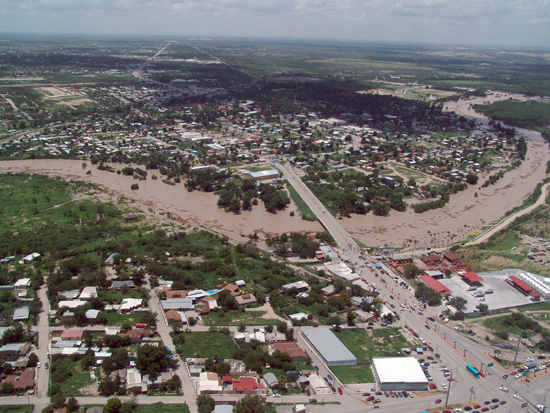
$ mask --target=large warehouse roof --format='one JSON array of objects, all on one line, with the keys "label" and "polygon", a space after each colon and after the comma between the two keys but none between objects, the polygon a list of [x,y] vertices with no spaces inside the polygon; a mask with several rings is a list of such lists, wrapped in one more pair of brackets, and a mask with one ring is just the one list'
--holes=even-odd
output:
[{"label": "large warehouse roof", "polygon": [[329,365],[336,365],[343,364],[354,365],[357,363],[357,359],[337,337],[329,328],[314,328],[302,330],[304,335],[322,356]]},{"label": "large warehouse roof", "polygon": [[413,357],[394,357],[392,358],[373,358],[372,362],[378,378],[381,383],[427,383],[428,381],[420,366],[418,361]]}]

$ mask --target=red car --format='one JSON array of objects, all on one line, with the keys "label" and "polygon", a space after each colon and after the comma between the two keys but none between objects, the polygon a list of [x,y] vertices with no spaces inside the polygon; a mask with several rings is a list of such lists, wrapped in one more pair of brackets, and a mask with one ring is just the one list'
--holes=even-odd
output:
[{"label": "red car", "polygon": [[338,388],[338,392],[341,396],[343,393],[343,392],[341,388]]},{"label": "red car", "polygon": [[441,399],[437,399],[435,402],[435,404],[438,404],[442,402],[442,400]]},{"label": "red car", "polygon": [[483,412],[485,412],[489,411],[489,408],[488,407],[484,407],[480,410]]}]

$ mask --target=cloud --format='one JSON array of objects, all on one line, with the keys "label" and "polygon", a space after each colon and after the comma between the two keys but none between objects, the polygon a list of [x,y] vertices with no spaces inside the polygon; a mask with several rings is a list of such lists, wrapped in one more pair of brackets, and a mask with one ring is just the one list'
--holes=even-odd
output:
[{"label": "cloud", "polygon": [[550,37],[550,0],[0,0],[0,30],[19,31],[32,25],[35,30],[70,32],[77,30],[110,34],[127,34],[208,35],[325,37],[345,38],[360,40],[385,40],[423,41],[434,39],[455,43],[466,40],[479,43],[496,41],[529,44],[534,41],[541,45]]}]

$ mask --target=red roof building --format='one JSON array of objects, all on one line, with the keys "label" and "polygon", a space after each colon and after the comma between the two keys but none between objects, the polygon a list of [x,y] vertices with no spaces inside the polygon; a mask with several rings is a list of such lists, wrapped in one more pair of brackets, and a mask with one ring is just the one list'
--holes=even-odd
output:
[{"label": "red roof building", "polygon": [[424,256],[420,257],[420,259],[423,263],[428,264],[432,264],[440,262],[442,260],[440,256],[435,254],[430,254],[432,255]]},{"label": "red roof building", "polygon": [[443,254],[443,256],[446,260],[452,263],[459,261],[460,261],[460,257],[458,255],[453,252],[450,251]]},{"label": "red roof building", "polygon": [[265,390],[265,386],[261,383],[257,382],[256,378],[250,377],[241,377],[238,379],[233,379],[233,391],[243,393],[257,393],[258,390]]},{"label": "red roof building", "polygon": [[533,288],[527,284],[525,282],[514,276],[509,276],[511,277],[508,277],[509,282],[514,285],[514,286],[525,294],[529,294],[529,293],[533,292]]},{"label": "red roof building", "polygon": [[478,275],[477,273],[473,272],[467,272],[461,275],[461,276],[464,280],[466,282],[470,284],[479,283],[483,282],[483,278]]},{"label": "red roof building", "polygon": [[77,330],[64,330],[61,335],[61,339],[64,340],[81,340],[83,335],[84,331],[83,329],[79,329]]},{"label": "red roof building", "polygon": [[448,295],[452,293],[452,291],[440,282],[437,280],[433,278],[428,275],[424,275],[419,278],[422,281],[435,291],[441,294]]}]

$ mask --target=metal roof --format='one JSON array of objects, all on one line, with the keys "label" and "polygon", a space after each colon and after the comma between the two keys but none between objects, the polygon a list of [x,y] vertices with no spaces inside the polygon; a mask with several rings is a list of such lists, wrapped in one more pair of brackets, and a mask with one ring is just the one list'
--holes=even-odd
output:
[{"label": "metal roof", "polygon": [[377,376],[381,383],[428,383],[428,381],[420,366],[418,361],[413,357],[394,357],[390,358],[373,358],[372,362]]},{"label": "metal roof", "polygon": [[306,337],[329,364],[352,360],[357,364],[357,359],[337,337],[329,328],[315,328],[311,329],[301,330]]}]

